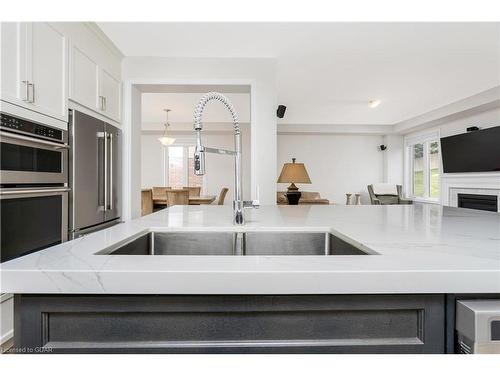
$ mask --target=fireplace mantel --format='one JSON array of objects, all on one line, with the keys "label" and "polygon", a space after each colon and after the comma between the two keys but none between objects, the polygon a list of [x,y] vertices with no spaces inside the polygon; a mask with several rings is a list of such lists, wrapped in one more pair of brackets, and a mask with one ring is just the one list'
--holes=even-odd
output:
[{"label": "fireplace mantel", "polygon": [[443,174],[441,178],[441,189],[442,193],[441,198],[441,203],[446,206],[458,207],[458,202],[457,196],[459,193],[470,194],[496,195],[499,200],[499,208],[500,206],[500,172],[485,172],[483,173],[453,173]]}]

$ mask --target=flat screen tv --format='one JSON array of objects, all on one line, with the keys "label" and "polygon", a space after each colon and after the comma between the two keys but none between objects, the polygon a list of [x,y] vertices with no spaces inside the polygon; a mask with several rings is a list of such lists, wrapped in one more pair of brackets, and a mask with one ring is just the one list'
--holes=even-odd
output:
[{"label": "flat screen tv", "polygon": [[500,126],[470,132],[454,136],[446,137],[440,139],[444,173],[471,172],[481,172],[500,171]]}]

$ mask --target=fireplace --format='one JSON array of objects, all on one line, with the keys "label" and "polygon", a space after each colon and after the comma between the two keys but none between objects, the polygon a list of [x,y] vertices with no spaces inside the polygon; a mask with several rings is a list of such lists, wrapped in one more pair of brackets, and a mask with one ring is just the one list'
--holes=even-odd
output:
[{"label": "fireplace", "polygon": [[459,193],[457,194],[458,202],[458,207],[481,210],[497,212],[498,210],[498,199],[496,195],[467,194]]}]

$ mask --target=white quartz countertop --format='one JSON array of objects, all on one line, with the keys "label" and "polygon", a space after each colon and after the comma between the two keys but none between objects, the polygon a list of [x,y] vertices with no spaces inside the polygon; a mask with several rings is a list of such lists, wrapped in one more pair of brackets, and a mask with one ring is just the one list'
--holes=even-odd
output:
[{"label": "white quartz countertop", "polygon": [[[1,293],[78,293],[101,294],[364,294],[395,293],[500,293],[500,214],[495,213],[422,204],[395,206],[343,206],[339,205],[267,206],[247,211],[247,224],[235,227],[232,223],[232,209],[228,206],[177,206],[125,223],[1,264]],[[94,255],[99,252],[139,234],[151,231],[251,231],[268,230],[329,232],[356,246],[375,252],[379,255],[301,256],[200,256]]]}]

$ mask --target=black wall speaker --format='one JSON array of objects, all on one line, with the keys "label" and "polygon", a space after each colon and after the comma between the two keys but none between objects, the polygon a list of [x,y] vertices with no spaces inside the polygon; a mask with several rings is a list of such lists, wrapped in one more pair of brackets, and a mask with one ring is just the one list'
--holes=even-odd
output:
[{"label": "black wall speaker", "polygon": [[279,118],[283,118],[286,110],[286,106],[282,105],[279,105],[277,109],[277,117]]}]

